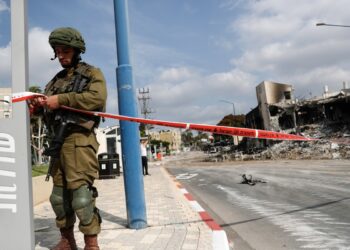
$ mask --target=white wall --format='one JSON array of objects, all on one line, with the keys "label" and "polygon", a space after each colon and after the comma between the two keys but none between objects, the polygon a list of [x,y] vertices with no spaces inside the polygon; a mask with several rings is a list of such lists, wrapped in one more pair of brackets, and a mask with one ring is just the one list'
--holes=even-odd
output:
[{"label": "white wall", "polygon": [[108,135],[107,133],[114,129],[120,128],[119,127],[118,125],[115,126],[104,128],[99,128],[96,130],[96,134],[97,140],[98,141],[100,145],[97,154],[106,153],[107,153],[107,138],[114,137],[116,138],[116,152],[119,156],[119,163],[122,168],[122,156],[121,143],[121,139],[120,135],[115,134],[111,135]]}]

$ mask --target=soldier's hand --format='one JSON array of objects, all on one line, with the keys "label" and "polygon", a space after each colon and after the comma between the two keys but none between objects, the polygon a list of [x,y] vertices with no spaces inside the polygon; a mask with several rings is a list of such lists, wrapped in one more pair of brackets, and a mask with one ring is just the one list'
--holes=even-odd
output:
[{"label": "soldier's hand", "polygon": [[46,97],[38,96],[40,97],[31,98],[33,99],[28,100],[28,105],[30,109],[35,109],[37,107],[43,106],[46,102]]},{"label": "soldier's hand", "polygon": [[46,102],[46,107],[51,110],[59,109],[60,105],[58,101],[58,95],[54,95],[52,96],[47,97]]}]

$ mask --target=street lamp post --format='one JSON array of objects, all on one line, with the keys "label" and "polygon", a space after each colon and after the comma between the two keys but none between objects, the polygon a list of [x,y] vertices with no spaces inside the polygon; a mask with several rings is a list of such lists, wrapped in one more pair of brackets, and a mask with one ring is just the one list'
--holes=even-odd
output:
[{"label": "street lamp post", "polygon": [[235,108],[235,104],[232,102],[225,100],[221,100],[219,101],[227,103],[232,104],[233,108],[233,115],[235,116],[236,115]]},{"label": "street lamp post", "polygon": [[341,27],[345,27],[350,28],[350,25],[343,25],[333,24],[321,23],[317,23],[316,26],[330,26]]},{"label": "street lamp post", "polygon": [[[219,101],[227,103],[232,104],[233,110],[233,116],[237,115],[236,114],[235,108],[235,104],[232,102],[225,100],[221,100]],[[237,145],[239,141],[238,136],[232,136],[233,140],[233,144],[236,145]],[[232,127],[234,124],[232,120],[232,122]]]}]

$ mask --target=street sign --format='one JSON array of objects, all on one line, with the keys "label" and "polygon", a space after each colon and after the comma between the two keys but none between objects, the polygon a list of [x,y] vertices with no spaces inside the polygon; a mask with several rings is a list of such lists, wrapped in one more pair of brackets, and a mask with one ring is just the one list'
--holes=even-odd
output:
[{"label": "street sign", "polygon": [[[33,205],[32,196],[29,131],[29,116],[25,102],[12,104],[11,115],[0,118],[0,222],[0,235],[1,249],[11,250],[28,249],[34,249]],[[11,50],[12,56],[12,92],[21,92],[26,90],[28,85],[28,65],[27,34],[26,13],[27,7],[26,0],[10,1],[11,7],[11,42],[12,46]]]}]

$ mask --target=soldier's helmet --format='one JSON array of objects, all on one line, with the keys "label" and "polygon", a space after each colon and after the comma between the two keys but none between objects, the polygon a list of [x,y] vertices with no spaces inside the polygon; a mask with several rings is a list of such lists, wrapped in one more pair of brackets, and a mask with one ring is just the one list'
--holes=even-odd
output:
[{"label": "soldier's helmet", "polygon": [[52,31],[49,37],[49,42],[53,50],[55,46],[60,45],[66,45],[77,49],[82,53],[84,53],[86,49],[84,40],[82,36],[79,31],[73,28],[69,27],[61,27],[63,28],[58,28]]}]

